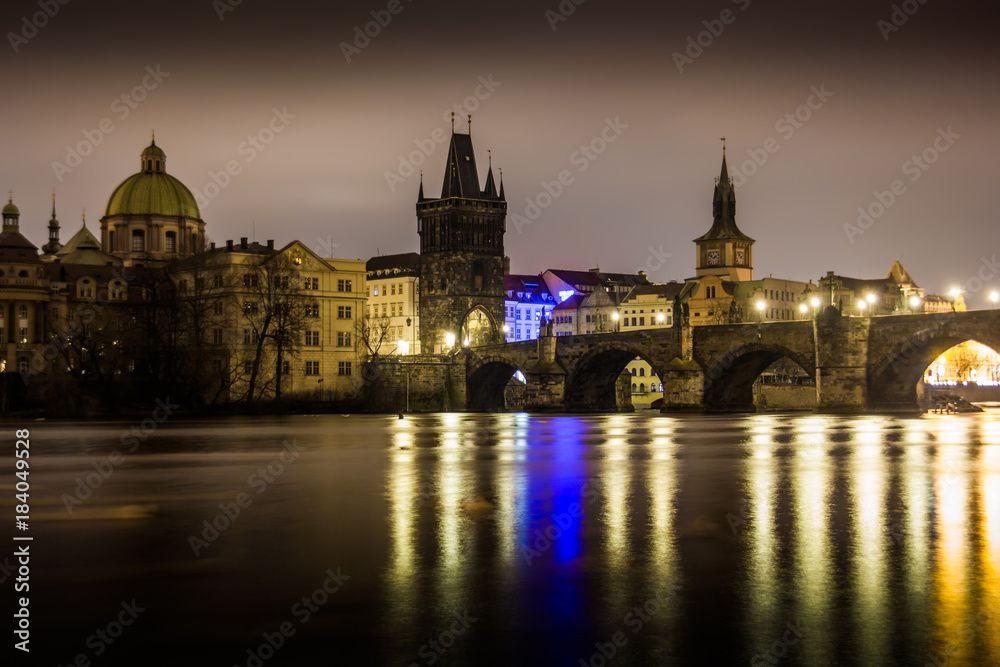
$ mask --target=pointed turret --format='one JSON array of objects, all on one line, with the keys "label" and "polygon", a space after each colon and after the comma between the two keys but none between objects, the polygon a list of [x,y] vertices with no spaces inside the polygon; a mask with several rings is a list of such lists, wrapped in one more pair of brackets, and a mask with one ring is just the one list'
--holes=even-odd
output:
[{"label": "pointed turret", "polygon": [[52,200],[52,215],[48,225],[48,242],[42,246],[42,251],[46,254],[51,255],[56,253],[63,247],[59,241],[59,236],[60,224],[56,217],[55,199],[56,201],[55,189],[53,189]]},{"label": "pointed turret", "polygon": [[420,182],[418,196],[418,203],[425,201],[424,189],[423,186],[423,175],[421,170],[420,177]]},{"label": "pointed turret", "polygon": [[713,200],[713,225],[707,233],[695,240],[700,241],[722,239],[735,239],[749,241],[754,241],[739,229],[736,223],[736,201],[735,192],[732,180],[729,176],[725,150],[724,148],[720,176],[715,185]]},{"label": "pointed turret", "polygon": [[489,163],[487,181],[483,193],[484,198],[491,199],[497,199],[498,195],[492,169],[492,157],[490,151],[489,158]]},{"label": "pointed turret", "polygon": [[502,201],[506,201],[505,196],[504,185],[503,180],[502,169],[499,170],[500,175],[500,179],[499,198]]}]

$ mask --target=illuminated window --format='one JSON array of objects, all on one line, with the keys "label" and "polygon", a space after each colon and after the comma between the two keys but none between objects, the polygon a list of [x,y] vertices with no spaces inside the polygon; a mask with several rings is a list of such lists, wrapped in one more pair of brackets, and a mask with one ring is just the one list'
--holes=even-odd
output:
[{"label": "illuminated window", "polygon": [[141,252],[145,250],[145,239],[143,230],[132,230],[132,252]]},{"label": "illuminated window", "polygon": [[176,245],[177,239],[176,232],[169,231],[165,233],[165,244],[164,248],[166,253],[176,253]]}]

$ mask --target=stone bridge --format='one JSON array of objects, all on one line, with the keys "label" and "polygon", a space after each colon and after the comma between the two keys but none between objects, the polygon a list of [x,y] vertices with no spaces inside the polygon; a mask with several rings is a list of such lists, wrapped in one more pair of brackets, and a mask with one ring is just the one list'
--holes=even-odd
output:
[{"label": "stone bridge", "polygon": [[786,356],[816,381],[815,410],[822,412],[900,412],[919,411],[916,387],[930,363],[950,347],[972,339],[1000,351],[1000,310],[865,317],[823,316],[804,321],[671,328],[560,337],[544,336],[535,341],[487,345],[463,350],[455,356],[455,363],[465,363],[465,408],[470,411],[495,411],[504,409],[504,388],[518,369],[526,376],[527,410],[616,412],[615,382],[628,362],[639,356],[648,363],[664,385],[662,411],[696,411],[729,412],[754,411],[752,384],[770,364]]}]

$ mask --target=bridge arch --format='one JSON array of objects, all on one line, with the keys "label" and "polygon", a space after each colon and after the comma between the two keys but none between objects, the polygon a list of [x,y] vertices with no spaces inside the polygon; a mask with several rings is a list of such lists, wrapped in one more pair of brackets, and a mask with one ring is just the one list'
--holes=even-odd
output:
[{"label": "bridge arch", "polygon": [[971,322],[967,324],[941,319],[904,337],[900,337],[887,349],[876,352],[869,365],[868,380],[868,401],[871,408],[878,410],[919,410],[917,389],[928,367],[940,356],[957,345],[970,341],[980,343],[1000,353],[1000,332],[992,327],[983,327]]},{"label": "bridge arch", "polygon": [[603,341],[594,345],[573,364],[566,378],[565,391],[565,406],[568,411],[609,412],[619,411],[616,390],[616,382],[629,363],[637,357],[642,359],[650,365],[653,374],[662,380],[662,369],[657,361],[638,347],[623,341]]},{"label": "bridge arch", "polygon": [[753,395],[753,384],[770,365],[785,357],[796,364],[811,378],[815,381],[815,361],[787,347],[777,344],[750,342],[735,346],[723,355],[704,364],[704,395],[703,402],[706,410],[720,412],[756,412]]},{"label": "bridge arch", "polygon": [[505,408],[505,389],[516,372],[520,370],[517,361],[506,356],[493,354],[480,357],[470,357],[467,363],[466,410],[473,412],[502,412]]}]

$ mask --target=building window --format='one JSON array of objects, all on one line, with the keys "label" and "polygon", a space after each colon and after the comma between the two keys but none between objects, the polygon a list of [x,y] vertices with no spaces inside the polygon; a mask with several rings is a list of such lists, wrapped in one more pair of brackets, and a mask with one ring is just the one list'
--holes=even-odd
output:
[{"label": "building window", "polygon": [[319,376],[319,361],[305,361],[305,376]]},{"label": "building window", "polygon": [[305,331],[305,345],[320,345],[320,331]]},{"label": "building window", "polygon": [[165,244],[164,248],[166,253],[177,253],[176,244],[177,239],[176,232],[172,231],[165,232]]},{"label": "building window", "polygon": [[639,386],[639,393],[646,393],[645,383],[640,383]]},{"label": "building window", "polygon": [[373,287],[373,296],[379,296],[379,288],[380,287],[377,286]]},{"label": "building window", "polygon": [[23,304],[19,306],[19,318],[23,320],[28,319],[28,307]]},{"label": "building window", "polygon": [[27,336],[28,330],[25,326],[20,329],[20,334],[19,339],[21,344],[29,342]]},{"label": "building window", "polygon": [[213,286],[216,288],[221,288],[223,285],[223,278],[221,274],[217,273],[213,277]]},{"label": "building window", "polygon": [[[352,362],[346,361],[339,361],[338,364],[338,376],[350,376],[352,373]],[[318,368],[318,361],[317,366]]]},{"label": "building window", "polygon": [[392,284],[391,287],[391,295],[395,295],[396,293],[396,284]]},{"label": "building window", "polygon": [[344,331],[338,331],[337,334],[337,346],[342,347],[349,347],[351,344],[351,333]]},{"label": "building window", "polygon": [[338,279],[338,292],[352,292],[352,280],[346,279]]},{"label": "building window", "polygon": [[391,315],[392,317],[396,317],[396,303],[392,303],[391,306]]},{"label": "building window", "polygon": [[132,252],[143,252],[145,249],[145,239],[143,230],[132,230]]},{"label": "building window", "polygon": [[218,345],[222,345],[223,333],[221,328],[216,328],[212,330],[213,339],[212,337],[213,344]]},{"label": "building window", "polygon": [[22,356],[18,358],[17,365],[18,372],[23,376],[26,376],[29,371],[29,363],[27,357]]},{"label": "building window", "polygon": [[[352,319],[352,306],[338,306],[338,319]],[[383,311],[383,315],[385,314]]]},{"label": "building window", "polygon": [[243,279],[244,287],[257,287],[259,284],[259,277],[255,274],[248,274],[244,274]]},{"label": "building window", "polygon": [[307,304],[305,308],[305,313],[307,317],[320,317],[320,307],[318,303],[315,304]]},{"label": "building window", "polygon": [[244,364],[244,373],[248,375],[252,373],[252,362],[250,361],[245,361]]},{"label": "building window", "polygon": [[319,281],[317,277],[308,278],[307,276],[304,281],[304,289],[309,290],[319,290]]},{"label": "building window", "polygon": [[223,303],[220,301],[214,302],[214,314],[218,316],[223,315],[224,309]]}]

